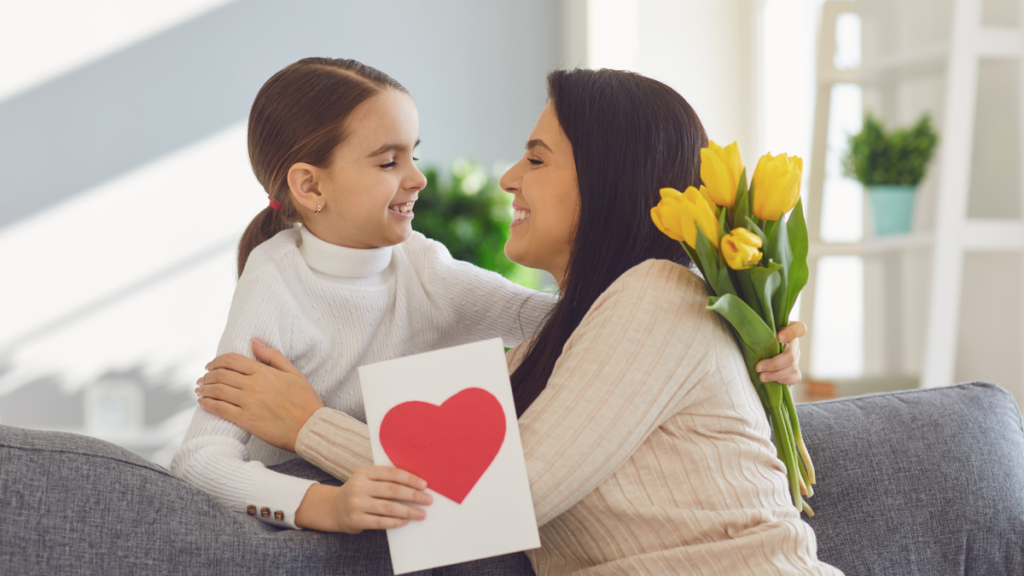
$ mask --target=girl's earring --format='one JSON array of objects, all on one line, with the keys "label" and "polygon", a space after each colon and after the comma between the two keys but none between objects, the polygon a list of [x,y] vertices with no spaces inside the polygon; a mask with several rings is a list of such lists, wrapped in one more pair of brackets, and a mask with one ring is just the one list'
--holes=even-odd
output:
[{"label": "girl's earring", "polygon": [[319,203],[317,206],[317,208],[315,214],[318,215],[320,214],[322,207]]}]

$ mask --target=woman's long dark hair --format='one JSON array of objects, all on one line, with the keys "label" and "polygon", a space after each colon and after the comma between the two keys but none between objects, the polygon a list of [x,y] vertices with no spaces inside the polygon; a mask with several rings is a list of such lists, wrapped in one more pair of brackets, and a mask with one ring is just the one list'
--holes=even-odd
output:
[{"label": "woman's long dark hair", "polygon": [[580,213],[560,299],[521,364],[511,376],[517,413],[520,417],[545,387],[568,339],[598,297],[623,273],[648,259],[667,259],[690,267],[689,260],[680,244],[663,235],[651,221],[650,210],[659,202],[659,188],[672,187],[681,191],[700,184],[700,149],[707,145],[707,135],[695,112],[680,94],[661,82],[627,71],[576,69],[554,71],[548,75],[548,93],[561,127],[572,145],[580,197]]}]

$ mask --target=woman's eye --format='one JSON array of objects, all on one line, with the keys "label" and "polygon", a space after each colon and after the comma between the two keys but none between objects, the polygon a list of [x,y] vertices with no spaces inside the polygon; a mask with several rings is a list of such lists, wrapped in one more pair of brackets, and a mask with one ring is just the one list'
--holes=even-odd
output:
[{"label": "woman's eye", "polygon": [[421,159],[414,157],[411,159],[414,161],[418,161]]},{"label": "woman's eye", "polygon": [[533,165],[539,165],[543,163],[542,161],[529,158],[528,157],[528,161]]}]

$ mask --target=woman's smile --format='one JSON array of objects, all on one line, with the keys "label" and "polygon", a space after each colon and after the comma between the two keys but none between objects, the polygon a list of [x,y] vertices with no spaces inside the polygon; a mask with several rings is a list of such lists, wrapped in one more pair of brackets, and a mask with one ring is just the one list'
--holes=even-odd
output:
[{"label": "woman's smile", "polygon": [[529,220],[531,216],[531,212],[529,209],[513,204],[513,210],[512,214],[513,220],[510,225],[510,229],[515,227]]}]

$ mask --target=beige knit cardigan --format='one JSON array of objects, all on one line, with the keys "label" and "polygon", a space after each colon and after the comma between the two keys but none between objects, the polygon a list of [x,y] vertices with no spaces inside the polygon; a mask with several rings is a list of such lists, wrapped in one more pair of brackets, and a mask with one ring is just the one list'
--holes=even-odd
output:
[{"label": "beige knit cardigan", "polygon": [[[842,574],[817,560],[815,534],[798,516],[789,495],[784,466],[770,441],[770,427],[746,371],[739,349],[723,322],[705,308],[707,296],[699,279],[688,269],[667,261],[649,260],[626,272],[597,299],[565,346],[546,388],[518,421],[543,547],[528,552],[537,574],[612,575],[699,574],[703,575]],[[358,468],[373,465],[367,426],[343,412],[325,408],[315,413],[301,430],[295,446],[299,455],[344,481]],[[523,359],[526,344],[508,353],[510,371]]]}]

